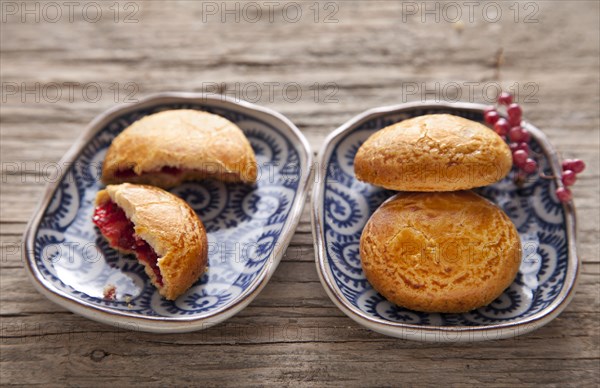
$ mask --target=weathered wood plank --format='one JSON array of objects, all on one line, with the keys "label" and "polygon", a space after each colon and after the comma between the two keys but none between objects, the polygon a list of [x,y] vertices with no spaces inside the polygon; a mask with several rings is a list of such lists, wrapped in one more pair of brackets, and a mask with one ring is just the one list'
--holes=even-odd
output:
[{"label": "weathered wood plank", "polygon": [[[576,5],[547,1],[521,2],[517,23],[509,2],[501,3],[503,17],[497,23],[484,20],[478,3],[474,22],[467,21],[467,8],[461,4],[464,24],[460,28],[444,20],[421,22],[422,14],[406,15],[408,5],[425,6],[420,2],[330,2],[338,8],[334,23],[323,23],[325,2],[320,4],[319,22],[315,23],[309,2],[300,2],[305,17],[296,23],[285,22],[280,15],[286,3],[277,4],[273,23],[265,15],[256,23],[221,23],[219,14],[203,19],[203,2],[136,1],[138,23],[115,23],[106,4],[103,19],[89,24],[77,13],[74,21],[20,23],[20,16],[6,15],[0,24],[0,76],[3,82],[0,109],[0,155],[2,175],[0,190],[0,385],[123,385],[290,386],[439,385],[510,385],[597,386],[600,381],[599,275],[600,271],[600,166],[599,19],[599,2],[579,0]],[[229,321],[204,331],[180,335],[156,335],[123,330],[89,321],[45,300],[27,280],[19,250],[22,233],[52,173],[52,169],[91,119],[116,103],[126,102],[126,85],[131,82],[135,87],[134,100],[155,92],[173,90],[214,92],[218,89],[237,98],[254,99],[243,88],[255,82],[262,86],[262,94],[256,102],[284,113],[303,131],[315,153],[332,130],[367,108],[404,102],[449,97],[441,90],[455,81],[462,88],[462,100],[485,102],[484,89],[498,83],[505,87],[517,85],[520,99],[526,98],[528,81],[536,87],[535,100],[523,102],[526,118],[543,129],[563,156],[583,158],[589,166],[574,188],[578,216],[578,249],[583,265],[576,296],[562,315],[548,325],[524,337],[483,343],[437,344],[403,341],[376,334],[354,323],[332,304],[317,279],[308,202],[292,243],[270,283],[250,306]],[[40,92],[28,95],[11,87],[42,88],[52,82],[60,86],[64,96],[54,103]],[[293,83],[301,86],[302,96],[296,103],[284,100],[283,86]],[[85,91],[86,85],[99,84],[103,96],[93,103]],[[326,102],[323,86],[332,81],[337,102]],[[538,8],[534,23],[524,23],[529,3]],[[278,82],[273,95],[268,94],[264,82]],[[445,2],[429,2],[427,7],[444,7]],[[469,82],[475,82],[472,96],[467,95]],[[317,97],[311,87],[317,82],[321,89]],[[65,97],[71,84],[74,98]],[[116,83],[119,95],[109,88]],[[498,51],[503,53],[498,67]]]}]

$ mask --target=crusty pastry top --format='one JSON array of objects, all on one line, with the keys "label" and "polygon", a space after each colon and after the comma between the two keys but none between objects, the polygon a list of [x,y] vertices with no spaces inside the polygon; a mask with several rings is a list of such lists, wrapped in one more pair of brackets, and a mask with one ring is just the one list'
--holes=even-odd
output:
[{"label": "crusty pastry top", "polygon": [[[119,185],[108,185],[105,190],[99,192],[96,199],[96,204],[102,204],[110,199],[118,205],[125,213],[128,219],[133,222],[135,233],[152,247],[159,257],[158,263],[164,283],[163,288],[159,287],[161,294],[169,299],[174,299],[192,285],[203,272],[207,262],[207,238],[205,228],[191,207],[182,199],[168,192],[157,187],[124,183]],[[152,271],[146,271],[154,281]]]},{"label": "crusty pastry top", "polygon": [[[105,183],[115,183],[126,179],[115,178],[116,171],[132,169],[135,174],[160,171],[164,167],[169,167],[208,173],[203,175],[234,181],[255,182],[257,178],[257,166],[254,152],[249,142],[239,127],[223,117],[203,111],[181,109],[164,111],[147,116],[133,123],[114,139],[107,153],[103,167],[102,178]],[[170,182],[167,186],[173,186]]]},{"label": "crusty pastry top", "polygon": [[496,182],[508,174],[512,165],[512,157],[509,147],[501,137],[492,130],[477,122],[447,114],[435,114],[412,118],[387,127],[375,133],[359,148],[354,161],[355,174],[359,180],[394,190],[403,191],[453,191],[483,186]]},{"label": "crusty pastry top", "polygon": [[463,312],[489,303],[511,284],[521,263],[521,245],[519,236],[514,225],[503,211],[487,200],[470,191],[438,193],[399,193],[386,202],[372,215],[361,236],[360,249],[362,266],[369,281],[381,293],[396,304],[419,311],[444,312]]}]

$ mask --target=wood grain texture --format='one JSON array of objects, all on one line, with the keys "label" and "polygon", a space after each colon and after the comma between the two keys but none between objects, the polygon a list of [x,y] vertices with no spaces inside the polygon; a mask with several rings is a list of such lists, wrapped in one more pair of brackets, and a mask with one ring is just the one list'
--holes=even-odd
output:
[{"label": "wood grain texture", "polygon": [[[102,19],[94,24],[83,19],[81,2],[71,23],[65,15],[56,23],[13,15],[3,2],[0,40],[2,92],[0,128],[2,170],[0,230],[0,308],[1,328],[0,377],[2,385],[97,385],[324,386],[467,385],[511,385],[598,386],[600,379],[599,273],[599,159],[599,2],[591,1],[564,3],[545,1],[517,3],[520,11],[517,23],[509,2],[501,4],[503,15],[497,23],[485,20],[479,2],[472,23],[463,5],[463,23],[458,25],[430,16],[422,23],[422,9],[408,16],[407,2],[336,2],[332,9],[320,2],[317,23],[310,2],[300,2],[304,16],[294,24],[280,16],[287,3],[276,5],[271,23],[263,2],[263,14],[255,24],[244,20],[221,23],[222,3],[216,1],[217,14],[206,18],[206,2],[135,2],[137,23],[123,23],[125,2],[120,3],[119,23],[104,3]],[[237,98],[255,99],[248,86],[258,83],[263,91],[257,102],[282,112],[301,128],[316,153],[331,130],[365,109],[407,101],[452,98],[452,81],[464,90],[460,100],[484,102],[482,91],[499,82],[504,88],[516,84],[526,117],[545,132],[564,157],[580,157],[589,165],[574,189],[578,214],[578,250],[583,266],[575,299],[556,320],[535,332],[517,338],[479,343],[453,344],[418,343],[385,337],[355,324],[333,305],[320,284],[315,270],[308,202],[295,236],[272,280],[250,306],[228,321],[204,331],[177,335],[155,335],[101,325],[68,312],[37,293],[26,277],[20,252],[21,235],[48,181],[52,180],[59,160],[92,117],[126,98],[130,81],[135,86],[133,100],[160,91],[224,91]],[[294,103],[294,93],[285,94],[281,87],[294,83],[302,87],[302,97]],[[50,90],[42,91],[52,83],[59,84],[63,95],[56,103]],[[327,82],[334,82],[336,103],[327,100]],[[98,83],[103,95],[94,103],[91,83]],[[533,24],[523,21],[532,8],[538,8]],[[530,82],[537,92],[524,102]],[[322,22],[334,8],[334,23]],[[270,94],[265,82],[279,83]],[[114,97],[115,82],[121,94]],[[319,83],[319,95],[312,89]]]}]

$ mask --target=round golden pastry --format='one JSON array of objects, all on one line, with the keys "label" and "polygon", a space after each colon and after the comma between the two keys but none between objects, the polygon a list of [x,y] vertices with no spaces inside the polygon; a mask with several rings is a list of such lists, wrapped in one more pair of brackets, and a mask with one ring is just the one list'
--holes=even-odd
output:
[{"label": "round golden pastry", "polygon": [[135,122],[121,132],[112,142],[108,150],[103,164],[102,181],[106,184],[126,182],[148,184],[165,188],[172,187],[184,181],[211,178],[226,181],[252,183],[256,181],[258,173],[257,164],[254,152],[247,138],[239,127],[223,117],[203,111],[182,109],[164,111],[147,116]]},{"label": "round golden pastry", "polygon": [[[205,227],[192,208],[182,199],[157,187],[125,183],[118,185],[110,185],[96,195],[96,205],[100,206],[111,201],[123,210],[128,220],[133,223],[135,236],[149,245],[154,251],[158,258],[156,263],[160,271],[161,278],[159,282],[156,274],[148,263],[141,260],[145,267],[145,271],[162,296],[173,301],[192,286],[205,271],[208,258],[208,243]],[[126,230],[122,230],[120,239],[112,241],[105,235],[111,247],[126,253],[137,253],[133,248],[118,246]]]},{"label": "round golden pastry", "polygon": [[510,149],[504,140],[492,130],[481,124],[464,118],[447,114],[422,115],[384,128],[370,136],[359,149],[355,157],[354,166],[356,176],[359,180],[389,189],[400,191],[452,191],[468,189],[487,185],[496,182],[508,174],[512,166],[512,157]]},{"label": "round golden pastry", "polygon": [[470,191],[426,193],[399,193],[380,206],[365,225],[360,242],[360,254],[362,266],[368,280],[375,289],[390,301],[397,305],[413,310],[427,312],[454,313],[466,312],[491,303],[513,282],[521,263],[521,243],[516,228],[504,212],[489,201]]}]

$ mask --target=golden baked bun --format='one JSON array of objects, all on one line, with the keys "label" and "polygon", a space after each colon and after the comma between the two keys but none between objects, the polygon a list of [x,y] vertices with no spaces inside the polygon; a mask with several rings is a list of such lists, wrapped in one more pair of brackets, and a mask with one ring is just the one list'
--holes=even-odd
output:
[{"label": "golden baked bun", "polygon": [[172,187],[184,181],[211,178],[231,182],[239,182],[254,183],[257,178],[257,164],[254,152],[249,142],[239,127],[223,117],[202,111],[181,109],[160,112],[145,117],[133,123],[115,138],[108,150],[103,165],[102,180],[105,184],[127,182],[149,184],[165,188]]},{"label": "golden baked bun", "polygon": [[168,192],[155,187],[125,183],[118,185],[110,185],[98,193],[96,199],[96,207],[93,220],[112,247],[125,253],[134,253],[145,267],[145,271],[162,296],[173,301],[192,286],[204,272],[207,264],[207,238],[205,228],[193,210],[184,200]]},{"label": "golden baked bun", "polygon": [[491,129],[474,121],[447,114],[437,114],[416,117],[384,128],[370,136],[357,152],[354,162],[355,175],[359,180],[389,189],[400,191],[453,191],[474,188],[494,183],[507,175],[512,167],[512,157],[510,149],[503,139]]},{"label": "golden baked bun", "polygon": [[391,302],[409,309],[426,312],[456,313],[469,311],[488,304],[500,295],[514,280],[521,262],[521,243],[516,228],[504,212],[489,201],[470,191],[442,193],[399,193],[384,203],[372,216],[364,228],[360,242],[360,254],[362,266],[368,280],[374,288]]}]

